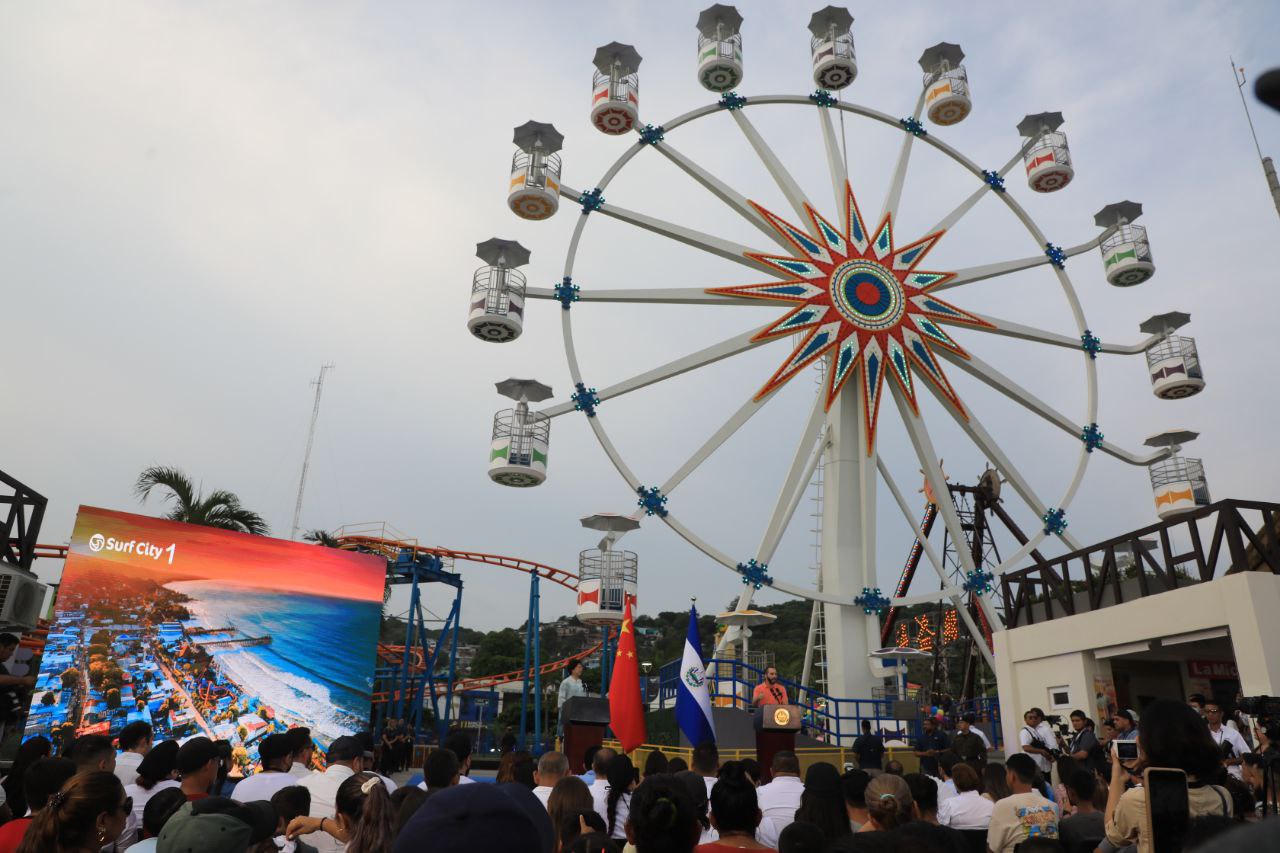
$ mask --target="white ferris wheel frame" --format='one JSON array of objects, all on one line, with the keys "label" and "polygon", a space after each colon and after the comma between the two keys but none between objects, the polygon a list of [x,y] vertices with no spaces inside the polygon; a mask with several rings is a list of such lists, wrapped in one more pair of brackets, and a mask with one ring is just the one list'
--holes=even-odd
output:
[{"label": "white ferris wheel frame", "polygon": [[[837,209],[845,205],[846,168],[830,117],[835,108],[903,130],[903,123],[886,113],[841,100],[823,107],[807,96],[751,96],[731,110],[720,101],[689,111],[660,126],[660,142],[631,144],[597,182],[601,193],[640,150],[652,147],[788,252],[793,250],[740,193],[671,146],[664,135],[698,118],[728,111],[798,217],[807,222],[805,194],[745,114],[746,107],[761,105],[801,105],[817,111]],[[939,356],[1081,442],[1075,472],[1055,508],[1066,511],[1077,494],[1092,453],[1080,435],[1083,425],[1097,423],[1098,395],[1096,362],[1081,345],[1089,327],[1065,265],[1052,264],[1077,328],[1077,338],[986,315],[972,314],[992,326],[965,328],[1078,351],[1084,361],[1087,387],[1086,417],[1075,422],[970,352],[967,359],[939,347]],[[769,564],[831,440],[834,424],[824,415],[823,394],[818,395],[754,558],[762,566]],[[864,575],[875,565],[875,481],[878,472],[912,531],[918,524],[900,489],[878,454],[878,430],[874,446],[857,465],[861,493],[848,532],[859,545]],[[755,249],[604,202],[592,210],[779,278],[780,273],[749,256]],[[594,392],[598,404],[768,343],[751,339],[760,329],[755,327],[716,344]],[[953,227],[994,185],[980,167],[932,133],[905,133],[882,213],[897,214],[912,145],[918,139],[942,152],[976,177],[983,184],[925,234]],[[700,288],[583,289],[573,301],[705,305],[777,305],[756,300],[710,294]],[[1051,510],[974,415],[943,406],[1031,510],[1041,517]],[[886,380],[932,493],[947,495],[945,479],[924,421],[894,382]],[[666,497],[772,398],[776,390],[748,400],[659,487]],[[922,537],[922,550],[941,581],[941,590],[889,599],[897,607],[950,599],[973,636],[981,636],[934,547]],[[934,290],[943,290],[1052,263],[1044,251],[1034,256],[959,270]],[[695,548],[740,576],[739,561],[704,540],[667,510],[660,519]],[[848,608],[857,607],[846,590],[828,592],[770,577],[768,584],[780,593]],[[604,452],[634,493],[646,487],[626,463],[608,435],[599,412],[587,419]],[[566,357],[573,382],[585,386],[572,333],[572,313],[567,307],[561,313]],[[1141,457],[1104,440],[1097,449],[1129,464],[1144,467],[1174,454],[1174,447]],[[1050,245],[1044,233],[1008,191],[995,193],[1028,231],[1039,248]],[[997,577],[1023,560],[1049,535],[1046,525],[990,572]],[[1099,342],[1098,353],[1141,355],[1167,335],[1155,334],[1131,346]],[[572,234],[562,272],[570,282],[578,247],[590,216],[583,211]],[[953,503],[938,501],[944,524],[953,541],[966,541]],[[1066,259],[1094,250],[1118,227],[1111,226],[1089,241],[1061,250]],[[991,627],[1003,625],[988,595],[976,596]],[[997,173],[1002,180],[1037,139],[1028,139]],[[548,407],[539,413],[551,418],[576,410],[574,401]],[[560,299],[554,288],[527,288],[527,298]],[[738,610],[748,607],[756,588],[748,582],[739,597]],[[956,549],[966,574],[976,569],[967,548]],[[561,184],[560,195],[577,203],[583,192]],[[1073,551],[1081,545],[1065,531],[1055,535]],[[991,654],[984,641],[976,644],[991,665]],[[918,123],[924,102],[922,93],[913,116]],[[932,382],[924,382],[941,402],[945,402]],[[865,585],[878,586],[872,576]]]}]

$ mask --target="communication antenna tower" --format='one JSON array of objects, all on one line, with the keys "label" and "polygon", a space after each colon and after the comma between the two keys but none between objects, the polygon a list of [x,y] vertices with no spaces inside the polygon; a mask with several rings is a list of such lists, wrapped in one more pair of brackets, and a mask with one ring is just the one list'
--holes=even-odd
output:
[{"label": "communication antenna tower", "polygon": [[319,377],[311,383],[316,389],[308,436],[301,473],[290,538],[296,541],[298,533],[306,481],[309,468],[309,462],[313,446],[325,376],[327,371],[334,369],[336,365],[332,363],[321,365]]}]

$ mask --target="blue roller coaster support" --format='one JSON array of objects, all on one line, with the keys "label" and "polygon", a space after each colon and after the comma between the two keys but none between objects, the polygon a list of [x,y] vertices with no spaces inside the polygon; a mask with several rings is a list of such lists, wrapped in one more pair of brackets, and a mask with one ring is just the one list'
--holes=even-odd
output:
[{"label": "blue roller coaster support", "polygon": [[[463,583],[460,575],[444,570],[440,558],[432,554],[416,554],[410,549],[402,549],[394,560],[388,560],[388,585],[411,585],[403,656],[398,667],[382,667],[375,671],[375,680],[381,682],[390,694],[389,702],[375,707],[374,731],[381,731],[387,719],[401,719],[412,729],[416,743],[424,740],[424,711],[429,701],[435,723],[436,742],[442,741],[448,730],[452,715],[458,637]],[[422,601],[425,583],[442,583],[454,589],[453,601],[434,646],[429,643]],[[422,673],[416,672],[411,662],[415,651],[420,652],[424,664]],[[443,665],[442,654],[447,656],[447,667],[444,672],[436,671]],[[437,690],[442,681],[444,691]]]},{"label": "blue roller coaster support", "polygon": [[536,739],[531,751],[536,755],[540,755],[544,750],[542,727],[542,698],[540,668],[539,606],[540,598],[538,573],[534,570],[531,574],[529,604],[526,626],[526,634],[523,687],[521,701],[521,721],[518,741],[520,750],[527,750],[528,708],[531,686],[534,708],[533,727]]}]

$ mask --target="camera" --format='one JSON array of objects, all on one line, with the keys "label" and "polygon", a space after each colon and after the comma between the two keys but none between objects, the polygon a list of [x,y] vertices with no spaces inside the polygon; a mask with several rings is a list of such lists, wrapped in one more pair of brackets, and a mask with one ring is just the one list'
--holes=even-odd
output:
[{"label": "camera", "polygon": [[1262,718],[1280,717],[1280,697],[1257,696],[1243,698],[1239,704],[1239,710],[1250,716]]}]

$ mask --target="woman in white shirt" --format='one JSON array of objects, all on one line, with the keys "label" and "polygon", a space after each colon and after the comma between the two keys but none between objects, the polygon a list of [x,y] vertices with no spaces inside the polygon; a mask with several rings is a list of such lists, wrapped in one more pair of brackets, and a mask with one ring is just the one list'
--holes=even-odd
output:
[{"label": "woman in white shirt", "polygon": [[952,776],[958,795],[943,800],[938,807],[937,816],[939,824],[959,830],[987,830],[995,804],[978,793],[980,781],[976,771],[966,764],[957,764],[953,770]]},{"label": "woman in white shirt", "polygon": [[606,774],[608,784],[603,801],[596,804],[596,810],[604,819],[609,836],[615,839],[626,839],[625,825],[628,817],[631,792],[636,787],[636,772],[633,764],[625,754],[617,754],[608,764]]},{"label": "woman in white shirt", "polygon": [[137,782],[125,786],[125,795],[133,799],[132,813],[127,818],[125,829],[120,838],[122,849],[138,838],[143,824],[143,811],[150,798],[160,791],[169,788],[180,787],[177,780],[176,761],[179,748],[177,741],[167,740],[155,745],[142,760],[137,769]]}]

